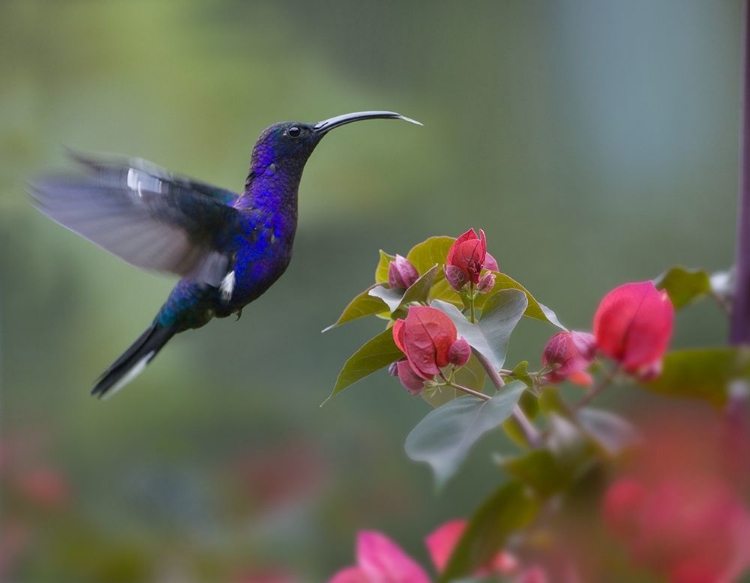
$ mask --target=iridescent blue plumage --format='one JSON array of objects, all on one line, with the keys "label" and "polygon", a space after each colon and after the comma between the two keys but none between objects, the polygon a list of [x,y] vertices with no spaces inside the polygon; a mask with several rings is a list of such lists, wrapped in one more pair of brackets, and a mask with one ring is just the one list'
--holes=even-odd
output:
[{"label": "iridescent blue plumage", "polygon": [[275,123],[262,133],[253,150],[250,169],[242,195],[176,175],[142,160],[128,159],[123,161],[101,160],[75,154],[74,158],[87,172],[83,175],[53,175],[36,180],[31,188],[37,207],[49,217],[137,267],[170,272],[183,276],[150,326],[123,355],[104,372],[91,392],[99,396],[111,395],[142,371],[174,334],[204,325],[213,318],[241,314],[243,307],[259,297],[284,273],[291,259],[297,223],[298,188],[306,162],[319,142],[330,130],[355,121],[370,119],[409,119],[395,113],[377,111],[342,115],[313,125],[295,122]]}]

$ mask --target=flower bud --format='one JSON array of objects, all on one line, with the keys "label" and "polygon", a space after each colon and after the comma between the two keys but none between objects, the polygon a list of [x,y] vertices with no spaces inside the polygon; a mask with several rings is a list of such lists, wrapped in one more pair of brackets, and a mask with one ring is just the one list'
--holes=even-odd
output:
[{"label": "flower bud", "polygon": [[587,385],[591,384],[591,377],[585,372],[595,357],[596,351],[596,343],[593,335],[585,332],[565,331],[556,334],[550,339],[545,347],[542,358],[542,363],[553,367],[552,371],[545,376],[546,382],[557,383],[568,379],[577,384]]},{"label": "flower bud", "polygon": [[660,376],[663,368],[662,360],[658,360],[642,367],[635,371],[635,375],[638,381],[645,383],[647,383],[654,380]]},{"label": "flower bud", "polygon": [[450,347],[448,357],[450,363],[457,367],[463,366],[468,362],[471,357],[471,348],[467,340],[463,337],[457,339]]},{"label": "flower bud", "polygon": [[415,396],[420,395],[424,387],[424,380],[414,372],[407,360],[402,360],[394,364],[396,364],[397,375],[403,387],[411,394]]},{"label": "flower bud", "polygon": [[415,283],[419,277],[417,269],[405,258],[397,254],[396,257],[389,265],[388,276],[388,284],[391,289],[406,289]]},{"label": "flower bud", "polygon": [[496,280],[496,276],[492,272],[487,272],[480,280],[477,288],[480,293],[489,293],[493,288],[495,284]]},{"label": "flower bud", "polygon": [[[448,267],[454,267],[460,270],[463,274],[467,281],[471,281],[475,285],[479,283],[480,275],[486,260],[486,240],[484,232],[481,229],[479,235],[472,229],[459,236],[449,250],[446,259],[446,276],[448,276]],[[449,283],[456,289],[461,289],[452,284],[449,277]]]},{"label": "flower bud", "polygon": [[469,281],[467,276],[464,271],[457,267],[450,265],[446,265],[444,269],[447,282],[455,291],[460,292]]}]

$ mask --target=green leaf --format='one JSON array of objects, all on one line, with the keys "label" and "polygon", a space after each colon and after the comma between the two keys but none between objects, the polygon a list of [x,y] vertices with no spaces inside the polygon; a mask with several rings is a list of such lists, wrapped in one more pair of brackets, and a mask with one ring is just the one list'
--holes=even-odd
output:
[{"label": "green leaf", "polygon": [[549,417],[554,413],[567,417],[572,416],[569,408],[562,397],[558,387],[553,385],[543,386],[540,392],[538,401],[540,410],[544,415]]},{"label": "green leaf", "polygon": [[549,417],[549,422],[547,443],[550,450],[562,466],[569,467],[577,467],[582,459],[589,457],[592,452],[591,444],[587,437],[571,418],[553,413]]},{"label": "green leaf", "polygon": [[659,276],[654,281],[655,286],[661,290],[666,290],[669,297],[675,309],[679,309],[707,294],[711,294],[711,282],[709,273],[704,270],[696,269],[688,269],[681,266],[675,266]]},{"label": "green leaf", "polygon": [[347,360],[338,377],[333,391],[323,404],[334,396],[358,381],[404,357],[402,353],[393,340],[393,334],[391,329],[387,329],[369,341]]},{"label": "green leaf", "polygon": [[529,388],[534,388],[534,382],[528,372],[529,361],[522,361],[513,368],[509,377],[510,378],[524,382]]},{"label": "green leaf", "polygon": [[523,383],[515,382],[507,385],[491,399],[485,400],[470,395],[456,399],[430,412],[411,432],[406,439],[405,450],[408,456],[415,461],[423,461],[429,464],[433,469],[437,486],[441,487],[456,471],[476,441],[486,432],[498,426],[511,415],[525,387]]},{"label": "green leaf", "polygon": [[375,282],[379,284],[388,283],[388,278],[389,266],[392,261],[395,260],[395,256],[387,253],[380,249],[379,254],[379,261],[376,268],[375,275]]},{"label": "green leaf", "polygon": [[540,449],[529,452],[523,456],[500,460],[500,465],[507,473],[531,487],[540,497],[545,498],[563,490],[569,485],[571,477],[558,462],[557,458],[548,449]]},{"label": "green leaf", "polygon": [[458,294],[450,287],[445,278],[443,269],[448,251],[456,238],[444,236],[430,238],[412,248],[407,255],[407,259],[422,273],[437,264],[438,268],[434,281],[430,290],[428,300],[438,299],[452,303],[459,307],[464,306]]},{"label": "green leaf", "polygon": [[703,399],[719,407],[726,402],[728,395],[728,386],[732,380],[750,377],[750,348],[725,347],[724,348],[692,349],[669,352],[664,359],[662,374],[654,380],[641,385],[654,392],[672,396],[698,398]]},{"label": "green leaf", "polygon": [[429,300],[431,301],[437,299],[454,305],[461,309],[464,309],[464,304],[459,294],[450,286],[445,277],[444,271],[441,269],[430,291]]},{"label": "green leaf", "polygon": [[387,304],[392,314],[399,312],[409,304],[414,302],[423,303],[427,302],[428,295],[438,269],[437,265],[435,265],[427,271],[413,284],[403,293],[399,290],[392,290],[383,286],[376,286],[369,291],[370,295],[379,298]]},{"label": "green leaf", "polygon": [[513,289],[522,291],[527,297],[528,305],[524,315],[528,317],[550,323],[564,330],[567,330],[560,322],[555,313],[550,309],[536,300],[525,287],[507,275],[499,272],[493,272],[496,277],[496,283],[492,290],[489,294],[480,294],[475,301],[475,306],[481,309],[497,294],[505,290]]},{"label": "green leaf", "polygon": [[411,249],[407,255],[407,259],[412,263],[419,273],[424,273],[435,265],[439,266],[444,265],[450,247],[455,242],[455,238],[444,236],[438,236],[429,238],[423,242],[416,245]]},{"label": "green leaf", "polygon": [[604,451],[613,456],[618,455],[633,445],[638,441],[638,432],[630,423],[618,415],[602,410],[590,408],[583,408],[577,413],[578,424]]},{"label": "green leaf", "polygon": [[[508,437],[521,447],[527,449],[534,446],[529,440],[523,426],[514,415],[504,422],[502,426]],[[536,394],[531,391],[524,391],[519,401],[518,405],[529,420],[533,420],[539,412],[539,400]],[[514,370],[521,369],[525,370],[528,363],[524,361],[518,365]],[[533,387],[533,383],[529,384],[520,379],[516,378],[516,381],[523,382],[528,387]],[[507,379],[509,381],[514,380],[512,376]]]},{"label": "green leaf", "polygon": [[[486,378],[486,372],[483,366],[479,362],[475,355],[472,355],[468,363],[457,371],[454,379],[457,384],[482,392]],[[423,399],[433,407],[439,407],[450,401],[466,394],[451,387],[439,387],[434,390],[425,390],[422,394]]]},{"label": "green leaf", "polygon": [[326,332],[345,323],[367,316],[379,314],[385,311],[387,307],[380,298],[374,297],[368,293],[376,286],[372,286],[356,296],[344,310],[335,323],[325,328],[322,332]]},{"label": "green leaf", "polygon": [[438,583],[448,583],[460,577],[469,575],[485,565],[498,553],[502,550],[510,536],[531,524],[540,510],[540,503],[521,482],[511,481],[501,487],[476,510],[453,552],[444,571],[439,578]]},{"label": "green leaf", "polygon": [[434,266],[404,292],[400,290],[392,290],[385,286],[376,284],[356,296],[344,310],[337,321],[323,330],[324,332],[348,322],[371,315],[378,315],[388,310],[392,313],[397,312],[411,302],[426,302],[432,283],[437,272],[437,266]]},{"label": "green leaf", "polygon": [[369,290],[369,295],[374,298],[377,298],[387,305],[388,309],[392,313],[396,311],[401,303],[404,295],[404,291],[397,289],[391,289],[383,285],[376,285]]},{"label": "green leaf", "polygon": [[492,302],[486,304],[480,321],[475,324],[470,323],[462,313],[454,305],[438,300],[433,301],[431,305],[439,309],[448,315],[456,326],[459,336],[463,336],[475,350],[484,356],[498,372],[502,368],[506,356],[509,339],[513,330],[522,316],[527,306],[527,300],[525,295],[517,290],[505,290],[494,295]]},{"label": "green leaf", "polygon": [[500,459],[499,463],[508,473],[530,486],[541,497],[545,498],[565,490],[589,469],[596,458],[594,445],[586,434],[571,420],[553,413],[550,417],[548,432],[548,448],[533,450],[519,457]]}]

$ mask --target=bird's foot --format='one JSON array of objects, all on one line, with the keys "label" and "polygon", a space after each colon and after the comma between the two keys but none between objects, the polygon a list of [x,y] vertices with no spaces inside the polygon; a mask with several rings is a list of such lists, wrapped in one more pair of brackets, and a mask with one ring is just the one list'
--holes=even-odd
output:
[{"label": "bird's foot", "polygon": [[239,321],[241,317],[242,313],[242,309],[239,309],[236,313],[236,321]]}]

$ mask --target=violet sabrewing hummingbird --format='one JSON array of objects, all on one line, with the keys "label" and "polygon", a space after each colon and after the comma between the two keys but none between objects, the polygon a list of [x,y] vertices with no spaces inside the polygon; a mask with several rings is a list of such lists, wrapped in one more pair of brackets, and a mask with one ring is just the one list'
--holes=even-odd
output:
[{"label": "violet sabrewing hummingbird", "polygon": [[182,277],[149,327],[97,380],[91,394],[109,397],[137,376],[175,334],[205,325],[214,317],[240,316],[243,307],[263,294],[285,271],[291,259],[298,215],[298,190],[305,163],[323,137],[333,129],[354,122],[372,119],[398,119],[422,125],[393,111],[367,111],[342,115],[313,124],[294,122],[275,123],[262,132],[253,149],[250,168],[242,194],[179,176],[140,159],[113,159],[70,153],[84,172],[76,174],[54,174],[39,178],[29,186],[37,208],[50,218],[138,268],[174,273]]}]

